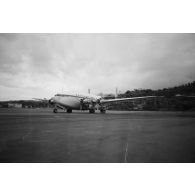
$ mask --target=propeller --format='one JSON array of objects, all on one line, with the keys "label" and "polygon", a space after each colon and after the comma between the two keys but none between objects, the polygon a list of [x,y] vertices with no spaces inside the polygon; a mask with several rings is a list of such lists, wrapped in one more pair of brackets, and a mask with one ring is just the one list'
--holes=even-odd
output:
[{"label": "propeller", "polygon": [[101,105],[101,100],[100,99],[94,100],[96,99],[86,99],[82,98],[81,100],[80,98],[80,110],[82,110],[85,103],[91,107],[95,107],[96,104]]},{"label": "propeller", "polygon": [[101,99],[97,99],[96,103],[97,101],[97,105],[98,103],[100,106],[101,102]]},{"label": "propeller", "polygon": [[80,100],[80,110],[83,110],[83,107],[86,103],[88,105],[89,104],[93,104],[93,100],[82,98]]},{"label": "propeller", "polygon": [[80,110],[84,109],[83,108],[84,99],[80,99]]}]

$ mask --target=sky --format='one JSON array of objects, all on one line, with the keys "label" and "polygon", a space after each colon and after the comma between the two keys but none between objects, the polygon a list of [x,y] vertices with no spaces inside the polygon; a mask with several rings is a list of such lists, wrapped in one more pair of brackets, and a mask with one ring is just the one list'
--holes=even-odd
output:
[{"label": "sky", "polygon": [[120,34],[0,34],[0,100],[12,100],[38,98],[51,98],[54,94],[64,92],[83,93],[87,93],[89,87],[92,94],[105,93],[115,93],[116,87],[122,92],[139,88],[146,89],[156,89],[174,86],[190,82],[195,80],[195,34],[141,34],[124,33]]}]

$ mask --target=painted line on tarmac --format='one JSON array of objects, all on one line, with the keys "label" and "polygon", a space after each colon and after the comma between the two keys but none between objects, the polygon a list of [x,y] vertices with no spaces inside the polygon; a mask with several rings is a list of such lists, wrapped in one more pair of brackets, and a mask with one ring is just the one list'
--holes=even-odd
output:
[{"label": "painted line on tarmac", "polygon": [[127,162],[128,152],[128,140],[127,142],[125,152],[125,158],[124,162],[127,163],[128,161]]}]

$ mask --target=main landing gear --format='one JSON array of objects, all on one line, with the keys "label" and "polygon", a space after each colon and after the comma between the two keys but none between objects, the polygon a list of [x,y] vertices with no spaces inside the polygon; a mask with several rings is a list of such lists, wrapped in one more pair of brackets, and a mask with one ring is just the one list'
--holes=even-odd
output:
[{"label": "main landing gear", "polygon": [[[72,113],[72,109],[69,108],[65,111],[68,113]],[[55,107],[53,110],[53,113],[57,113],[58,111],[57,107],[56,109]]]},{"label": "main landing gear", "polygon": [[100,113],[105,114],[106,113],[106,109],[100,109]]},{"label": "main landing gear", "polygon": [[95,108],[90,108],[89,111],[90,115],[91,114],[95,113]]},{"label": "main landing gear", "polygon": [[[90,114],[94,114],[95,112],[95,108],[90,108],[89,111]],[[106,109],[104,108],[100,108],[100,113],[105,114],[106,113]]]},{"label": "main landing gear", "polygon": [[106,112],[106,107],[102,106],[99,107],[100,113],[105,114]]}]

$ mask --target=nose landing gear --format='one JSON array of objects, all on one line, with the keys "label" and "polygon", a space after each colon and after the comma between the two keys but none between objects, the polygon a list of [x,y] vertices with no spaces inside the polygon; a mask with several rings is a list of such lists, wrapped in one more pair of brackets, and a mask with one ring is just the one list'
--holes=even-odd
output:
[{"label": "nose landing gear", "polygon": [[72,109],[69,108],[65,111],[68,113],[72,113]]},{"label": "nose landing gear", "polygon": [[53,111],[53,113],[57,113],[58,112],[57,108],[54,108]]}]

